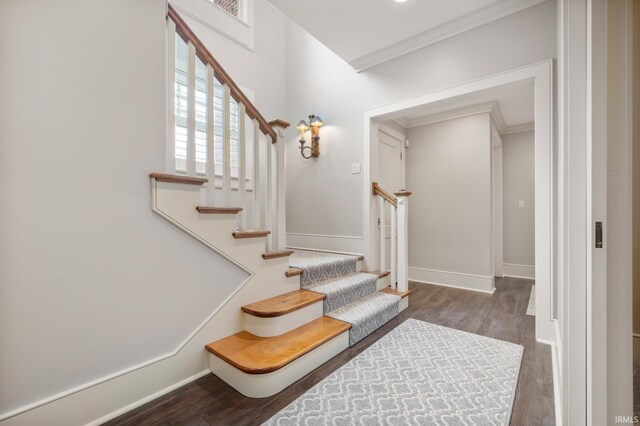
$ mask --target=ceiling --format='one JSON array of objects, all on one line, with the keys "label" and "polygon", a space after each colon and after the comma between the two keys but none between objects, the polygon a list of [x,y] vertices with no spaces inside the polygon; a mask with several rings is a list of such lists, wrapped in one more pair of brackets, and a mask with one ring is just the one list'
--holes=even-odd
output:
[{"label": "ceiling", "polygon": [[540,3],[546,0],[408,0],[403,3],[398,3],[393,0],[314,0],[269,0],[273,5],[356,69],[360,71],[428,45]]},{"label": "ceiling", "polygon": [[526,80],[510,84],[495,87],[436,102],[387,115],[383,119],[387,120],[392,119],[404,127],[409,128],[431,123],[454,117],[489,111],[493,113],[498,125],[503,133],[510,133],[523,130],[531,129],[535,118],[534,80]]}]

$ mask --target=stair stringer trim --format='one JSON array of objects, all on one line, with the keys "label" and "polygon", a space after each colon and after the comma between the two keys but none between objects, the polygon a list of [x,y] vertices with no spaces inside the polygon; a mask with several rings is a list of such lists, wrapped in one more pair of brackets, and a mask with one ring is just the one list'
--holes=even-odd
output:
[{"label": "stair stringer trim", "polygon": [[[152,183],[152,210],[161,217],[238,267],[250,274],[184,341],[175,352],[179,352],[190,340],[219,314],[224,313],[224,320],[215,328],[215,334],[207,337],[213,341],[244,330],[244,317],[241,306],[301,288],[298,280],[291,280],[285,277],[284,273],[288,268],[288,258],[264,260],[261,255],[265,250],[265,238],[240,240],[234,239],[231,234],[235,228],[235,215],[231,215],[233,219],[225,219],[217,215],[213,217],[199,215],[194,208],[199,204],[200,188],[186,188],[182,185],[174,183],[158,182],[154,179]],[[161,197],[171,197],[173,194],[181,198],[171,203]],[[169,207],[172,203],[175,207],[174,211]],[[244,258],[241,262],[238,257]],[[228,230],[225,223],[229,224]],[[189,197],[193,198],[190,202]]]}]

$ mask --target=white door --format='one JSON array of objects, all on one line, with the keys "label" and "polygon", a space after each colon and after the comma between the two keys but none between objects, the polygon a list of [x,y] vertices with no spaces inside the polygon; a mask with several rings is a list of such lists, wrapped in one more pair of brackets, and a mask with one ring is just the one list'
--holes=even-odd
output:
[{"label": "white door", "polygon": [[[393,136],[383,130],[379,130],[378,138],[379,144],[379,184],[386,192],[393,193],[404,188],[404,141],[397,136]],[[380,229],[384,229],[386,245],[385,250],[386,264],[389,269],[390,265],[391,241],[390,239],[391,231],[390,232],[391,210],[387,203],[385,211],[385,225]]]}]

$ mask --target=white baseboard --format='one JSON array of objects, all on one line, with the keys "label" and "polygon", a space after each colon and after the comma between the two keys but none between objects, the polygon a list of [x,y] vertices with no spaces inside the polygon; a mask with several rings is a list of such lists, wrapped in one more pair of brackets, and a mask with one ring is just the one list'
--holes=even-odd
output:
[{"label": "white baseboard", "polygon": [[503,263],[503,275],[510,277],[530,279],[535,279],[535,266],[524,265]]},{"label": "white baseboard", "polygon": [[157,392],[119,409],[87,424],[87,426],[98,426],[117,417],[143,405],[168,393],[174,390],[194,381],[211,373],[209,369],[206,369],[197,374],[180,381]]},{"label": "white baseboard", "polygon": [[429,269],[416,267],[409,267],[409,280],[418,282],[438,285],[487,293],[493,294],[494,290],[494,278],[491,276],[485,276],[462,273]]}]

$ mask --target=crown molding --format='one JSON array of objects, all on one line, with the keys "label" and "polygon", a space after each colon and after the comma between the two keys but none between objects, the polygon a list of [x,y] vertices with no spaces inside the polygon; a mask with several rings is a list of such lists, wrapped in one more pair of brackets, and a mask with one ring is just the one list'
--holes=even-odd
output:
[{"label": "crown molding", "polygon": [[527,123],[519,124],[511,126],[506,126],[502,132],[500,132],[504,135],[524,132],[533,131],[534,131],[535,127],[535,123],[534,122],[531,122]]},{"label": "crown molding", "polygon": [[462,16],[409,38],[347,62],[359,73],[370,68],[446,39],[510,15],[540,4],[549,0],[505,0]]},{"label": "crown molding", "polygon": [[[402,119],[405,124],[406,122],[405,128],[410,128],[433,124],[444,121],[466,117],[483,113],[490,113],[500,129],[500,125],[497,123],[505,123],[496,102],[488,102],[465,107],[457,108],[442,112],[430,114],[428,115],[411,119]],[[397,118],[395,122],[399,122]]]}]

